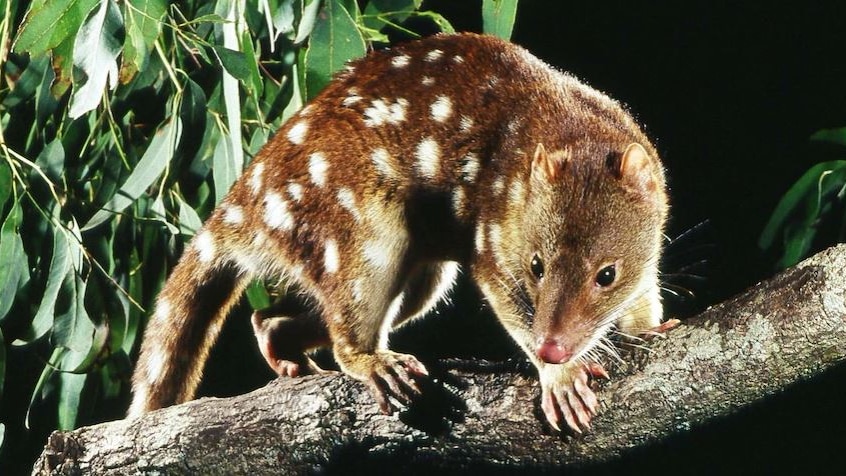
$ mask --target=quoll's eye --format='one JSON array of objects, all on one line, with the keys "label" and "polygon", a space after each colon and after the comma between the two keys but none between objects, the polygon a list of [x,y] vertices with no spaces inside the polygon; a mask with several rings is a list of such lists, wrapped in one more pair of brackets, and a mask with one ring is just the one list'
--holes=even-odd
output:
[{"label": "quoll's eye", "polygon": [[540,279],[544,276],[544,268],[543,263],[539,256],[536,253],[531,260],[531,271],[535,277],[535,278]]},{"label": "quoll's eye", "polygon": [[603,267],[598,273],[596,277],[596,284],[601,287],[607,287],[614,283],[616,276],[616,266],[613,264]]}]

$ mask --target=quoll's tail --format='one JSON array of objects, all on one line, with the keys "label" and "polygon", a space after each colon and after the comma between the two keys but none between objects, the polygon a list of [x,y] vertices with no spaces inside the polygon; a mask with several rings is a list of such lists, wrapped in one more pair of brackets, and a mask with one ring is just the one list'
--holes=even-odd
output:
[{"label": "quoll's tail", "polygon": [[194,395],[210,350],[230,309],[239,297],[246,283],[246,275],[217,252],[210,233],[204,232],[197,235],[170,276],[158,298],[155,311],[148,322],[144,335],[139,358],[133,377],[133,399],[127,417],[135,417],[149,411],[190,400]]}]

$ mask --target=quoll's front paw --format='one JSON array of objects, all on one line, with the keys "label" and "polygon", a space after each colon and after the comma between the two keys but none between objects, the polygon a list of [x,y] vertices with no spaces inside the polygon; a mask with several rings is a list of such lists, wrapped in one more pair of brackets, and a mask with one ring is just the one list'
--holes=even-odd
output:
[{"label": "quoll's front paw", "polygon": [[379,350],[372,354],[359,354],[354,356],[342,365],[349,374],[365,382],[376,400],[382,412],[389,415],[396,409],[391,401],[391,397],[405,405],[409,404],[413,398],[422,393],[415,379],[428,376],[428,372],[423,364],[418,361],[414,356],[385,350]]},{"label": "quoll's front paw", "polygon": [[607,373],[600,364],[592,363],[587,365],[583,364],[548,364],[540,370],[540,380],[542,391],[541,407],[550,425],[560,432],[560,423],[562,417],[573,431],[580,434],[585,430],[590,429],[590,421],[597,413],[599,404],[595,394],[589,385],[589,376],[608,378]]}]

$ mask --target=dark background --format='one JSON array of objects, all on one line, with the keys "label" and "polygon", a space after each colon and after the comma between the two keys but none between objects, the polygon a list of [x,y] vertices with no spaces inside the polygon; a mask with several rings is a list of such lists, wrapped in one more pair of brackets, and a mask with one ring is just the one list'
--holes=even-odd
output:
[{"label": "dark background", "polygon": [[[809,144],[809,136],[818,129],[846,126],[846,4],[837,1],[779,4],[771,2],[622,2],[522,1],[512,39],[557,68],[569,71],[584,81],[625,103],[654,139],[664,161],[671,187],[672,217],[667,233],[674,240],[667,248],[663,267],[665,281],[690,291],[693,297],[664,296],[668,314],[683,318],[730,297],[773,274],[776,254],[760,251],[756,242],[780,197],[801,174],[816,162],[833,159],[829,151]],[[778,474],[843,474],[842,451],[846,445],[846,367],[789,389],[785,393],[743,410],[731,418],[670,439],[602,468],[585,468],[587,473]],[[450,306],[441,306],[437,314],[400,330],[392,339],[392,347],[428,359],[456,356],[524,360],[482,303],[469,281],[461,281]],[[425,3],[429,8],[444,13],[458,30],[482,31],[478,2],[444,0]],[[244,352],[242,344],[233,339],[220,344],[208,368],[210,380],[227,381],[243,367],[243,359],[226,369],[231,352]],[[247,325],[232,322],[227,331],[251,339]],[[240,393],[242,388],[207,388],[207,392]],[[267,373],[255,381],[257,386],[273,376]]]},{"label": "dark background", "polygon": [[[667,280],[692,291],[696,298],[680,299],[666,296],[669,313],[683,317],[737,293],[773,273],[774,257],[756,248],[758,236],[781,195],[809,166],[830,156],[810,146],[807,138],[818,129],[846,126],[846,8],[841,1],[809,2],[598,2],[522,0],[512,40],[556,67],[573,73],[586,82],[625,103],[653,137],[665,163],[671,186],[672,218],[667,235],[674,237],[690,232],[669,245],[663,269]],[[750,473],[755,474],[842,473],[841,454],[846,445],[846,371],[842,368],[740,412],[731,419],[674,438],[615,463],[611,469],[625,473]],[[424,360],[447,356],[522,359],[469,284],[463,281],[453,296],[453,306],[443,306],[435,316],[402,329],[392,341],[393,348],[414,352]],[[201,394],[218,396],[243,393],[266,383],[272,376],[257,353],[246,316],[237,316],[229,321],[209,363]],[[425,2],[429,8],[443,13],[458,30],[481,31],[480,2],[444,0]],[[36,449],[44,439],[43,430],[28,435]],[[704,279],[678,276],[691,271]]]}]

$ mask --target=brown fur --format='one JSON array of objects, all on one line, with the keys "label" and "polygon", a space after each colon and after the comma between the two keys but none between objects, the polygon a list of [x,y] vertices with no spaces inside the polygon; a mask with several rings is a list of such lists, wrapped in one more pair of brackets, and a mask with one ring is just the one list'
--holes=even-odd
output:
[{"label": "brown fur", "polygon": [[[391,327],[425,313],[449,288],[458,262],[471,273],[502,322],[540,369],[545,398],[558,398],[558,406],[544,405],[553,426],[556,412],[567,414],[561,391],[579,385],[581,361],[548,364],[536,352],[545,341],[571,348],[573,354],[591,357],[600,333],[608,330],[610,318],[631,334],[657,326],[662,318],[657,293],[657,263],[667,206],[663,173],[653,146],[630,116],[614,101],[565,74],[556,72],[518,47],[491,37],[466,34],[433,37],[372,54],[354,63],[276,134],[256,157],[193,242],[161,293],[157,313],[148,326],[134,379],[135,398],[130,415],[191,399],[216,330],[248,277],[283,277],[302,299],[254,316],[254,325],[265,357],[278,374],[295,375],[314,369],[302,354],[314,345],[331,344],[342,370],[370,384],[382,408],[390,411],[389,396],[402,400],[414,392],[414,377],[426,371],[413,357],[387,351],[387,333]],[[593,280],[598,270],[609,262],[619,263],[620,277],[609,289],[596,290]],[[541,280],[534,278],[529,265],[534,254],[542,256],[546,272]],[[590,396],[578,390],[590,408]]]}]

